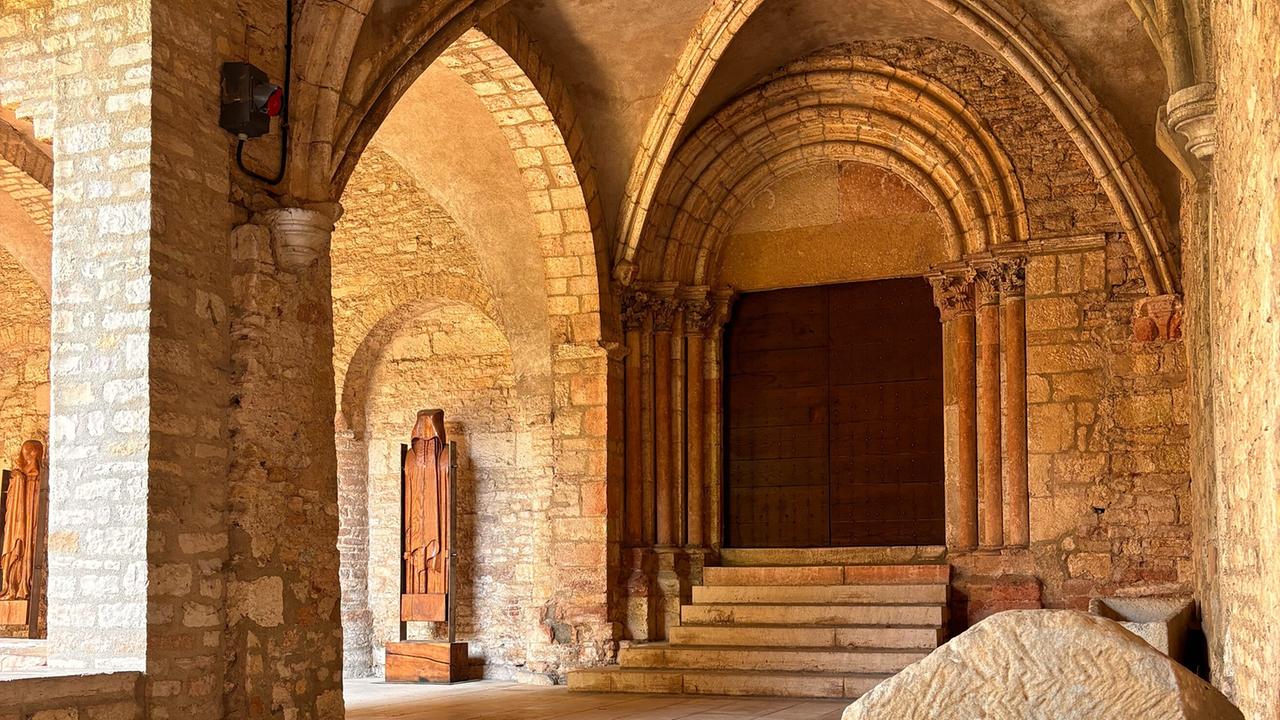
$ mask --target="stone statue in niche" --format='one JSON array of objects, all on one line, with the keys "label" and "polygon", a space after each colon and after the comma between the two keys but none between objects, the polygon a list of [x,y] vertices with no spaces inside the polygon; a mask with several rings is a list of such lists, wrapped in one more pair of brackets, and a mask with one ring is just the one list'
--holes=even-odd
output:
[{"label": "stone statue in niche", "polygon": [[410,445],[404,458],[403,517],[403,562],[404,584],[402,603],[402,620],[443,622],[447,619],[446,598],[448,587],[450,528],[450,460],[442,410],[423,410],[418,413]]},{"label": "stone statue in niche", "polygon": [[35,566],[34,555],[38,531],[40,488],[44,450],[43,444],[35,440],[28,440],[22,445],[11,474],[8,490],[4,498],[3,535],[0,545],[0,600],[27,600],[31,594],[33,573]]}]

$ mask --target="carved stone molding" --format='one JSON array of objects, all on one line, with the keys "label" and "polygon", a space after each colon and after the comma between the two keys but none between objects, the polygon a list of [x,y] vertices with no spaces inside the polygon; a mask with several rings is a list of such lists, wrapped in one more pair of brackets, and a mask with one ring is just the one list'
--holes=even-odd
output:
[{"label": "carved stone molding", "polygon": [[1186,148],[1194,156],[1203,161],[1211,161],[1216,151],[1216,85],[1212,83],[1204,83],[1185,88],[1172,94],[1167,104],[1167,122],[1170,128],[1186,138]]},{"label": "carved stone molding", "polygon": [[336,203],[324,203],[303,207],[277,208],[261,211],[254,220],[269,227],[272,237],[277,265],[284,271],[296,274],[303,272],[328,251],[336,222],[341,215],[341,206]]},{"label": "carved stone molding", "polygon": [[1182,337],[1183,302],[1179,296],[1171,294],[1144,298],[1136,303],[1133,324],[1134,340],[1141,342],[1150,342],[1160,340],[1174,340]]},{"label": "carved stone molding", "polygon": [[975,310],[974,283],[975,273],[971,270],[958,273],[936,273],[927,277],[933,288],[935,302],[940,312],[942,321],[947,322],[961,315],[973,314]]}]

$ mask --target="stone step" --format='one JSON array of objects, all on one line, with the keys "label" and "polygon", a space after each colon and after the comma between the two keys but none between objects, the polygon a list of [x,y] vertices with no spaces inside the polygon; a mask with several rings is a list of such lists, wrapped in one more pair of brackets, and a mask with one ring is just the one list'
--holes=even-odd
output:
[{"label": "stone step", "polygon": [[797,627],[793,626],[745,625],[718,626],[712,625],[683,625],[669,629],[669,643],[674,646],[755,646],[781,648],[821,647],[838,648],[881,648],[934,650],[942,640],[942,630],[938,627],[877,627],[873,626],[853,627]]},{"label": "stone step", "polygon": [[794,604],[851,604],[856,603],[901,604],[947,603],[948,585],[944,583],[937,584],[764,586],[732,585],[696,586],[692,588],[692,604],[733,603]]},{"label": "stone step", "polygon": [[856,698],[868,692],[889,675],[881,674],[823,674],[681,669],[662,670],[613,667],[571,671],[568,675],[569,691],[674,694],[694,694],[744,696],[817,698]]},{"label": "stone step", "polygon": [[710,603],[697,605],[686,605],[681,608],[681,625],[755,625],[822,626],[875,625],[886,626],[942,626],[945,622],[945,607],[938,605],[842,604],[815,605]]},{"label": "stone step", "polygon": [[727,566],[705,568],[703,584],[707,586],[798,585],[883,584],[924,584],[947,583],[950,579],[950,566],[946,564],[913,564],[909,565],[829,565],[807,566]]},{"label": "stone step", "polygon": [[946,546],[899,546],[895,547],[821,548],[721,549],[719,563],[723,566],[805,566],[828,565],[866,565],[928,563],[942,562],[946,554]]},{"label": "stone step", "polygon": [[619,653],[619,665],[625,668],[676,669],[702,669],[818,673],[893,674],[929,654],[927,650],[733,647],[719,646],[675,646],[664,642],[627,647]]}]

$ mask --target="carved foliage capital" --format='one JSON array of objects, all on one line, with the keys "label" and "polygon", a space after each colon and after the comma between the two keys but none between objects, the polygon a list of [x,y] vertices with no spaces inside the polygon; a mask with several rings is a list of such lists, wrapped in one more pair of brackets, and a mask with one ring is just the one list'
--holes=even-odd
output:
[{"label": "carved foliage capital", "polygon": [[974,273],[968,271],[963,273],[953,274],[936,273],[928,278],[933,288],[935,302],[940,312],[942,321],[947,322],[961,315],[973,313],[975,308],[974,297]]},{"label": "carved foliage capital", "polygon": [[622,297],[622,318],[624,330],[637,330],[641,329],[652,308],[653,298],[649,293],[643,290],[629,290]]},{"label": "carved foliage capital", "polygon": [[702,287],[699,288],[690,288],[681,295],[682,309],[684,314],[686,334],[692,335],[701,334],[711,327],[714,317],[714,309],[706,288]]},{"label": "carved foliage capital", "polygon": [[651,304],[651,310],[655,332],[671,332],[676,315],[680,308],[680,301],[673,297],[653,296]]},{"label": "carved foliage capital", "polygon": [[997,260],[990,270],[991,280],[996,290],[1004,297],[1024,297],[1026,290],[1026,259],[1021,257],[1008,257]]}]

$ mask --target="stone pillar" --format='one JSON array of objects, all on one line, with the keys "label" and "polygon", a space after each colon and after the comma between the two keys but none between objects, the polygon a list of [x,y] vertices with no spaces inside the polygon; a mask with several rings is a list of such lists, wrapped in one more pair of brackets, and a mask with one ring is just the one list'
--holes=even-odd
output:
[{"label": "stone pillar", "polygon": [[372,612],[369,605],[369,587],[368,440],[349,430],[340,430],[335,433],[337,458],[338,510],[338,546],[340,569],[344,677],[353,678],[369,677],[374,673]]},{"label": "stone pillar", "polygon": [[642,315],[640,335],[640,429],[641,506],[642,510],[641,544],[650,547],[656,542],[656,501],[655,415],[654,396],[655,373],[653,308],[650,304]]},{"label": "stone pillar", "polygon": [[656,290],[653,315],[654,389],[653,400],[655,428],[654,437],[655,478],[656,546],[672,546],[676,544],[677,521],[675,515],[674,485],[676,472],[672,464],[673,431],[672,388],[672,329],[677,308],[671,293],[675,287],[668,286]]},{"label": "stone pillar", "polygon": [[938,273],[930,276],[944,329],[944,431],[946,439],[946,534],[948,548],[955,550],[968,550],[976,547],[978,539],[977,500],[977,421],[974,290],[972,272],[958,274]]},{"label": "stone pillar", "polygon": [[704,344],[705,434],[706,449],[704,453],[704,484],[707,489],[706,515],[707,521],[707,542],[713,549],[723,546],[723,497],[724,483],[723,458],[723,329],[730,316],[733,290],[721,287],[710,294],[711,309]]},{"label": "stone pillar", "polygon": [[707,488],[705,483],[706,417],[704,401],[706,372],[704,339],[709,324],[711,308],[707,298],[707,288],[687,288],[683,295],[685,315],[685,331],[687,351],[687,427],[686,436],[687,458],[687,499],[686,544],[691,548],[705,548],[707,544],[706,522]]},{"label": "stone pillar", "polygon": [[671,332],[671,461],[670,492],[671,544],[680,546],[685,544],[687,471],[686,458],[686,389],[687,359],[685,330],[686,326],[684,305],[681,298],[677,297]]},{"label": "stone pillar", "polygon": [[623,300],[622,316],[627,352],[624,362],[625,431],[624,448],[625,465],[624,478],[624,545],[631,547],[640,546],[645,541],[644,524],[644,464],[642,456],[645,432],[643,424],[642,400],[643,394],[641,337],[645,320],[645,294],[632,291]]},{"label": "stone pillar", "polygon": [[1026,262],[1024,258],[1000,259],[998,267],[1001,315],[1001,352],[1003,385],[1001,395],[1003,405],[1002,430],[1002,450],[1004,542],[1006,546],[1027,547],[1030,541],[1029,527],[1028,449],[1027,422],[1027,378],[1025,276]]},{"label": "stone pillar", "polygon": [[1001,466],[1000,336],[1000,317],[999,294],[993,266],[985,265],[978,270],[975,285],[976,305],[978,445],[978,466],[979,546],[986,548],[997,548],[1003,546],[1003,480]]},{"label": "stone pillar", "polygon": [[338,552],[337,464],[334,441],[335,393],[332,365],[333,333],[328,242],[340,210],[335,203],[264,211],[233,232],[233,295],[230,309],[232,402],[230,418],[231,456],[229,475],[229,557],[226,574],[228,664],[225,690],[226,716],[291,715],[280,702],[282,695],[306,704],[299,716],[340,717],[343,711],[340,673],[315,669],[341,665],[342,640]]}]

